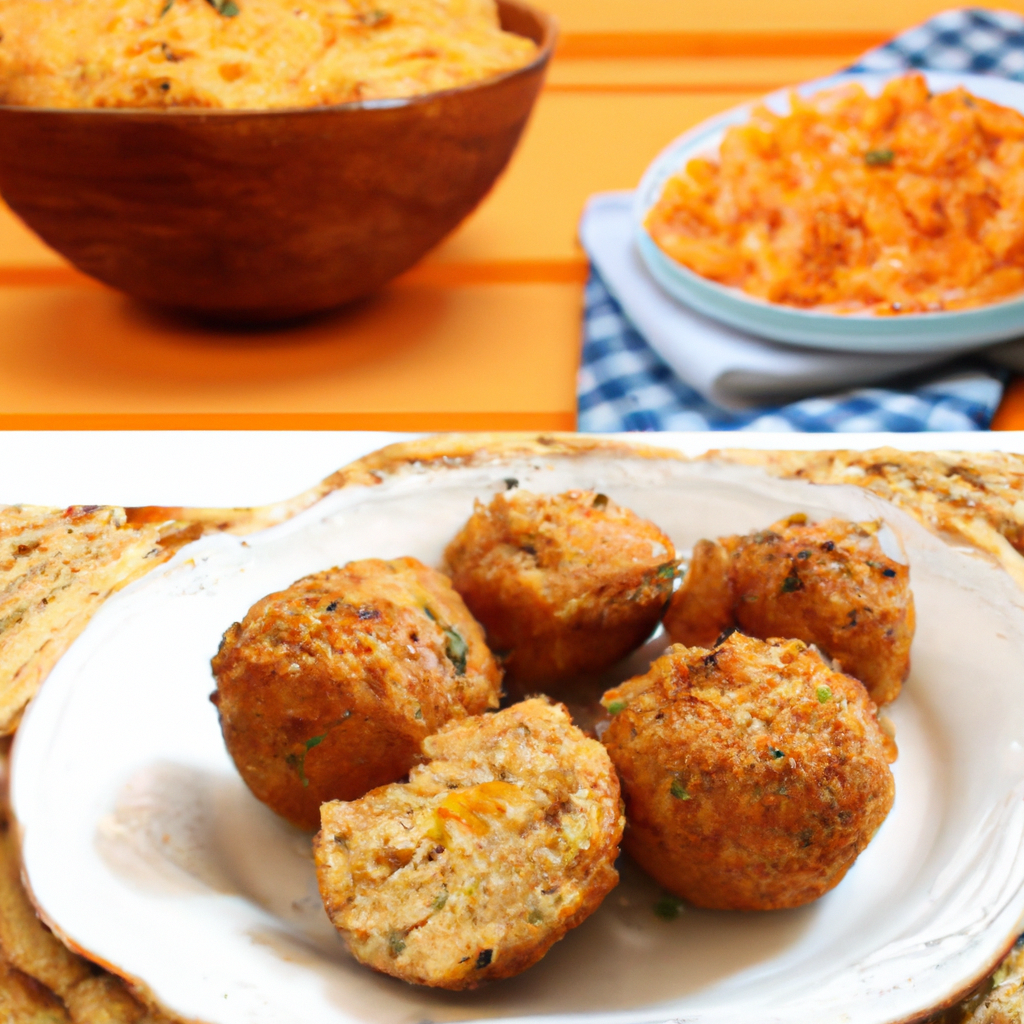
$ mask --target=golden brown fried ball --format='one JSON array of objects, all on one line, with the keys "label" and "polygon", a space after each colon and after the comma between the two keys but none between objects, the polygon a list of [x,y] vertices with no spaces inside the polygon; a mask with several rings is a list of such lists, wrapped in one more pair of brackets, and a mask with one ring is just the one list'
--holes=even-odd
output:
[{"label": "golden brown fried ball", "polygon": [[755,534],[700,541],[695,547],[690,567],[665,616],[664,624],[673,641],[685,644],[710,646],[724,630],[735,626],[756,637],[793,637],[816,645],[845,671],[863,682],[877,705],[894,701],[909,670],[915,619],[908,568],[886,556],[874,533],[878,526],[831,519],[809,525],[804,515],[795,515]]},{"label": "golden brown fried ball", "polygon": [[383,787],[352,803],[332,802],[322,807],[322,830],[313,842],[320,889],[328,914],[355,956],[374,969],[414,983],[452,989],[473,988],[484,980],[514,976],[539,960],[555,942],[590,915],[619,880],[614,865],[623,828],[618,779],[604,748],[574,727],[564,707],[533,698],[495,714],[454,722],[423,742],[429,762],[413,769],[407,783]]},{"label": "golden brown fried ball", "polygon": [[509,688],[520,693],[550,687],[587,673],[600,672],[636,648],[653,630],[671,593],[675,568],[673,543],[658,527],[594,491],[573,491],[553,496],[516,491],[496,495],[487,507],[477,501],[473,515],[447,548],[446,559],[453,584],[486,630],[490,646],[502,656]]},{"label": "golden brown fried ball", "polygon": [[830,669],[815,650],[798,640],[760,640],[735,633],[713,650],[674,645],[645,674],[607,692],[602,701],[613,717],[603,739],[621,778],[627,811],[626,850],[665,888],[697,905],[717,909],[762,910],[798,907],[833,889],[867,845],[893,805],[894,783],[888,765],[895,757],[895,746],[876,721],[876,707],[859,681]]},{"label": "golden brown fried ball", "polygon": [[283,591],[263,598],[227,631],[212,666],[218,689],[211,698],[218,708],[226,745],[244,781],[258,798],[294,824],[312,830],[319,826],[321,802],[335,798],[352,799],[405,775],[418,757],[422,740],[452,719],[477,714],[499,704],[501,672],[484,642],[483,633],[445,577],[410,557],[389,561],[367,559],[305,577]]}]

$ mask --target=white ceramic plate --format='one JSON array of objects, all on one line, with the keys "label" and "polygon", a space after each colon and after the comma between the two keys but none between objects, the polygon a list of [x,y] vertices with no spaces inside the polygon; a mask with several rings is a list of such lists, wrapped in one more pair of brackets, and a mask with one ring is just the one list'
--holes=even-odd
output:
[{"label": "white ceramic plate", "polygon": [[[748,122],[754,104],[744,105],[708,120],[677,139],[658,156],[646,172],[635,195],[635,236],[641,257],[652,275],[671,295],[701,313],[746,332],[783,343],[844,351],[900,353],[959,351],[1019,336],[1024,332],[1024,297],[963,311],[881,317],[873,314],[841,315],[774,304],[706,279],[671,259],[657,246],[643,225],[647,214],[660,197],[667,179],[678,172],[690,158],[716,152],[728,127]],[[1024,112],[1024,84],[999,77],[926,72],[929,87],[939,93],[961,85],[977,96]],[[872,96],[900,73],[842,74],[802,85],[795,90],[805,96],[849,82],[859,82]],[[762,102],[777,113],[788,113],[790,88],[769,95]]]},{"label": "white ceramic plate", "polygon": [[[205,538],[108,602],[50,676],[17,734],[12,763],[12,802],[21,833],[28,884],[45,918],[76,948],[137,982],[178,1015],[215,1024],[413,1024],[424,1021],[525,1020],[540,1024],[632,1024],[682,1018],[702,1024],[890,1024],[953,1000],[990,971],[1020,929],[1024,900],[1024,600],[1001,569],[980,554],[948,545],[866,491],[770,479],[760,471],[607,451],[587,455],[488,459],[396,471],[376,487],[348,486],[282,526],[242,539],[223,535]],[[478,497],[486,498],[512,476],[534,491],[594,486],[659,523],[684,550],[699,537],[759,527],[795,510],[888,521],[887,544],[909,556],[919,619],[912,678],[891,711],[900,744],[895,808],[870,847],[835,891],[800,911],[748,914],[688,910],[671,923],[654,916],[657,889],[633,868],[597,912],[524,975],[473,993],[433,992],[374,974],[349,958],[318,900],[308,836],[284,824],[248,794],[224,750],[210,694],[209,662],[223,630],[261,596],[311,571],[359,557],[412,554],[434,564]]]}]

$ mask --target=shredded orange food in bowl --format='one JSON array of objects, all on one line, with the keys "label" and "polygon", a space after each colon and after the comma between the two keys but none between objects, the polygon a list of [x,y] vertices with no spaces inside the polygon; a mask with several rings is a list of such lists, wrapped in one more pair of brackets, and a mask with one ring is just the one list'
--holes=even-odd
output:
[{"label": "shredded orange food in bowl", "polygon": [[265,109],[319,106],[385,98],[400,98],[457,88],[523,67],[538,55],[533,41],[502,29],[495,0],[0,0],[0,104],[54,108],[196,108]]},{"label": "shredded orange food in bowl", "polygon": [[645,221],[648,233],[668,256],[702,276],[775,303],[847,313],[865,312],[886,315],[963,309],[1004,300],[1024,290],[1024,115],[959,89],[931,94],[924,76],[915,74],[895,79],[875,98],[853,83],[803,98],[793,93],[790,112],[782,117],[759,105],[747,124],[727,130],[716,158],[696,157],[671,179]]}]

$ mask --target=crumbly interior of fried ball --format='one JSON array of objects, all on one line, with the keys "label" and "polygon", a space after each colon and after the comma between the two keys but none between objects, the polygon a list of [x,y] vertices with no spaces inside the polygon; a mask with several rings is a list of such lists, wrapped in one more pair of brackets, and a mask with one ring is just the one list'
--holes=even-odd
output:
[{"label": "crumbly interior of fried ball", "polygon": [[329,916],[356,957],[376,969],[411,982],[452,989],[472,988],[484,980],[513,976],[540,959],[552,944],[593,912],[618,879],[614,866],[622,830],[618,781],[604,748],[574,727],[564,707],[533,698],[500,712],[453,723],[423,743],[429,763],[414,768],[407,783],[382,787],[353,802],[331,802],[322,807],[322,828],[314,843],[320,889]]},{"label": "crumbly interior of fried ball", "polygon": [[886,818],[895,794],[889,762],[895,758],[895,745],[878,725],[875,706],[859,681],[829,668],[815,650],[798,640],[759,640],[736,632],[714,649],[673,646],[646,674],[607,692],[602,701],[613,716],[603,739],[621,778],[629,823],[623,845],[666,889],[702,907],[751,910],[796,907],[818,898],[840,881]]},{"label": "crumbly interior of fried ball", "polygon": [[915,619],[908,567],[886,556],[876,538],[877,524],[858,524],[836,518],[808,525],[805,516],[796,515],[756,534],[700,541],[695,547],[689,569],[666,614],[665,627],[674,641],[692,645],[710,645],[727,628],[735,626],[756,637],[793,637],[816,645],[843,669],[865,683],[875,703],[882,705],[895,699],[909,670]]},{"label": "crumbly interior of fried ball", "polygon": [[675,567],[673,542],[656,526],[594,491],[572,491],[554,496],[517,491],[497,494],[487,507],[478,502],[472,516],[446,550],[446,562],[454,585],[476,618],[484,625],[491,648],[501,652],[509,686],[522,692],[536,687],[555,686],[574,676],[602,671],[639,645],[653,630],[671,593]]},{"label": "crumbly interior of fried ball", "polygon": [[225,742],[244,780],[256,796],[293,823],[312,830],[320,826],[319,806],[324,800],[357,798],[372,788],[402,778],[419,757],[422,740],[450,720],[498,706],[501,672],[485,643],[482,632],[444,576],[409,557],[391,561],[368,559],[309,576],[256,603],[241,622],[230,627],[211,665],[218,684],[213,699],[218,706]]}]

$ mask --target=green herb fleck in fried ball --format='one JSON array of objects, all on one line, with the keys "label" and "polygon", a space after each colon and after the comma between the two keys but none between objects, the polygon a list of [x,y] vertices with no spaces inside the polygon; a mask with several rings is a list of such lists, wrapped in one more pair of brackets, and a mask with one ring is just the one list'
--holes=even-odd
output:
[{"label": "green herb fleck in fried ball", "polygon": [[502,674],[484,641],[483,632],[445,576],[409,557],[391,561],[367,559],[305,577],[283,591],[263,598],[227,631],[212,665],[218,688],[211,698],[218,707],[226,745],[244,781],[258,798],[295,825],[312,830],[318,828],[320,803],[333,799],[355,799],[374,787],[401,779],[417,760],[423,739],[450,721],[497,707]]},{"label": "green herb fleck in fried ball", "polygon": [[895,745],[876,720],[876,707],[859,681],[830,669],[815,650],[798,640],[759,640],[736,632],[714,649],[674,645],[645,674],[607,692],[602,701],[612,717],[603,739],[620,776],[628,812],[624,847],[665,889],[699,906],[719,909],[762,910],[798,907],[819,897],[839,883],[883,822],[894,800],[894,781],[888,765],[896,757]]}]

